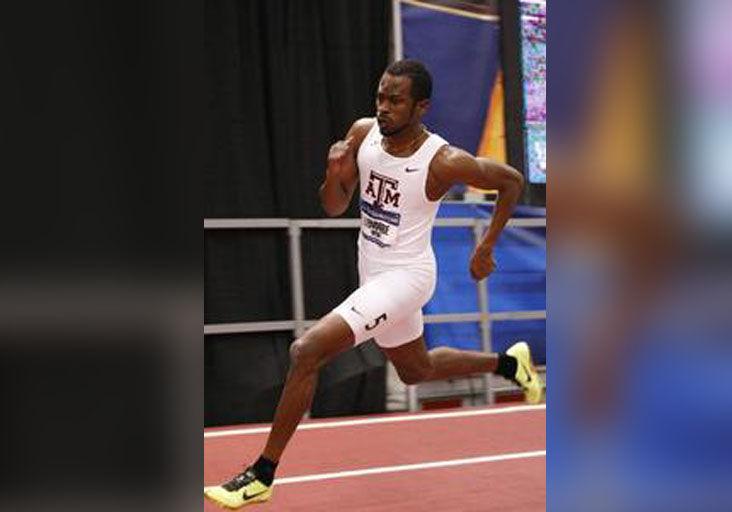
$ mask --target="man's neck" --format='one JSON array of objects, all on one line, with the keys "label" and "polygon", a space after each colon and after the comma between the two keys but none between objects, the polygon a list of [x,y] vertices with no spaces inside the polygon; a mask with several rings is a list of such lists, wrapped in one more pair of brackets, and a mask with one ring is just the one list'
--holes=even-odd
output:
[{"label": "man's neck", "polygon": [[422,136],[423,130],[421,123],[412,125],[409,125],[395,134],[384,137],[385,142],[391,147],[402,147]]},{"label": "man's neck", "polygon": [[382,147],[389,153],[395,156],[405,156],[413,154],[426,133],[426,131],[421,124],[408,126],[399,133],[383,137]]}]

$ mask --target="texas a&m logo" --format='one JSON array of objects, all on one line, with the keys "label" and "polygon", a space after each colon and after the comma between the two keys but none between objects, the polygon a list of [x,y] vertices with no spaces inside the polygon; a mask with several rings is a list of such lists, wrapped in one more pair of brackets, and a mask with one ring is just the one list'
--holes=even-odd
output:
[{"label": "texas a&m logo", "polygon": [[399,204],[400,194],[398,190],[399,181],[393,178],[388,177],[371,170],[369,177],[369,182],[364,193],[364,195],[373,199],[375,206],[390,204],[398,208]]}]

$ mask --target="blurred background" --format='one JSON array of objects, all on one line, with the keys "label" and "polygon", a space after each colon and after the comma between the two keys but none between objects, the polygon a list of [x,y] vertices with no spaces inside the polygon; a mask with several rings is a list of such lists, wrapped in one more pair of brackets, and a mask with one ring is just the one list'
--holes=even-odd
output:
[{"label": "blurred background", "polygon": [[727,1],[711,0],[699,2],[552,2],[551,53],[553,80],[550,90],[552,187],[549,195],[551,244],[547,289],[551,304],[548,324],[549,401],[547,479],[549,510],[731,510],[732,440],[732,390],[729,379],[732,350],[730,342],[732,301],[730,194],[732,190],[729,141],[732,116],[732,44],[729,27],[732,4]]},{"label": "blurred background", "polygon": [[[271,421],[288,367],[288,345],[311,324],[345,299],[358,284],[356,264],[357,210],[354,202],[343,220],[324,220],[316,191],[323,179],[328,147],[344,136],[354,119],[374,115],[375,90],[383,70],[394,60],[413,57],[424,62],[434,77],[433,105],[424,120],[426,127],[474,154],[510,163],[524,174],[528,183],[513,225],[507,228],[497,249],[498,271],[479,287],[470,279],[467,266],[475,238],[490,220],[495,192],[454,187],[441,209],[433,238],[439,269],[438,288],[425,310],[427,324],[425,334],[429,347],[445,345],[474,350],[503,350],[518,339],[528,340],[541,367],[545,366],[546,280],[546,3],[542,1],[402,1],[376,0],[297,2],[275,0],[266,2],[206,1],[206,47],[211,142],[205,167],[204,278],[205,426]],[[320,417],[459,406],[520,399],[514,386],[497,378],[479,377],[405,388],[372,341],[343,355],[322,370],[310,416]]]}]

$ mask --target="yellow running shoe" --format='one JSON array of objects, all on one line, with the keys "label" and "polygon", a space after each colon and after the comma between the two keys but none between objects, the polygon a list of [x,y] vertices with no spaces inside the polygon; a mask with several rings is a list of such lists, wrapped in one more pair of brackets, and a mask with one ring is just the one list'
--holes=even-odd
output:
[{"label": "yellow running shoe", "polygon": [[272,485],[268,486],[258,479],[255,473],[248,467],[246,471],[238,475],[231,480],[219,486],[204,487],[204,496],[210,500],[223,507],[234,509],[242,507],[246,505],[265,502],[269,500],[272,494]]},{"label": "yellow running shoe", "polygon": [[545,386],[534,366],[531,357],[530,348],[526,342],[521,341],[511,346],[505,353],[517,359],[517,368],[514,381],[522,387],[527,402],[531,404],[536,404],[540,402],[545,393]]}]

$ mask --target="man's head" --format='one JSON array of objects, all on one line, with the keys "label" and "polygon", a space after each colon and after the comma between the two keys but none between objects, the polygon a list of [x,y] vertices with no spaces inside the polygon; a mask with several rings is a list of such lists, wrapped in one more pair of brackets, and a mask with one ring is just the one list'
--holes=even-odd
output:
[{"label": "man's head", "polygon": [[432,79],[430,73],[420,61],[406,59],[394,63],[386,69],[379,83],[376,101],[377,113],[377,119],[382,135],[389,136],[398,134],[410,127],[420,123],[429,106],[432,89]]}]

